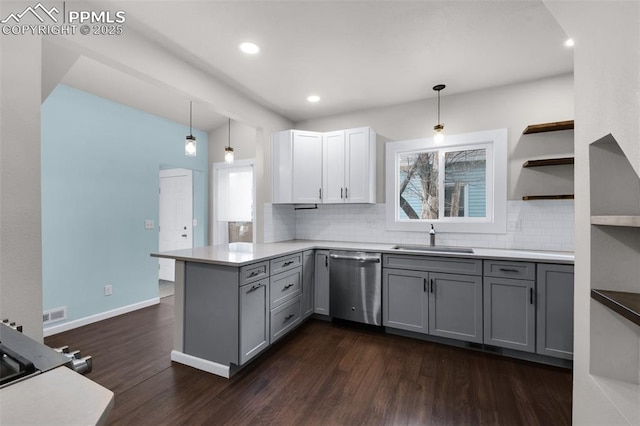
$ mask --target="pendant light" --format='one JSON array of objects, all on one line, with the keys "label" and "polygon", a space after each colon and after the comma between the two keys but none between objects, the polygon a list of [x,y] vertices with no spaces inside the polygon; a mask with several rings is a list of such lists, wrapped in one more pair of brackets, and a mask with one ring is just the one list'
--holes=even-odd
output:
[{"label": "pendant light", "polygon": [[447,87],[443,84],[439,84],[435,86],[434,85],[433,90],[437,91],[438,95],[437,94],[438,99],[437,106],[437,115],[438,123],[434,127],[435,134],[434,135],[434,143],[442,143],[444,140],[444,124],[440,122],[440,91]]},{"label": "pendant light", "polygon": [[185,143],[185,155],[193,157],[196,156],[196,138],[192,134],[192,103],[190,100],[190,118],[189,116],[190,124],[190,135],[186,136]]},{"label": "pendant light", "polygon": [[231,146],[231,118],[229,118],[228,121],[228,146],[225,147],[225,156],[224,154],[225,163],[230,164],[234,163],[234,151],[232,147]]}]

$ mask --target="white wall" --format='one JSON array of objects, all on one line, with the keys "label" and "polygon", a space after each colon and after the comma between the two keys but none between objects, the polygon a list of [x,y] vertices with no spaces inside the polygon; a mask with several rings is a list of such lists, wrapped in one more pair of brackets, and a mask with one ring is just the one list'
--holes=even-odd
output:
[{"label": "white wall", "polygon": [[[2,55],[0,62],[0,158],[0,318],[7,318],[23,325],[25,334],[37,340],[42,340],[42,278],[40,149],[41,43],[39,38],[2,36],[0,40]],[[10,4],[0,4],[0,16],[6,16],[12,8]]]},{"label": "white wall", "polygon": [[[573,150],[573,131],[567,131],[533,135],[522,135],[522,131],[530,124],[573,119],[574,99],[573,76],[569,74],[534,81],[448,96],[444,88],[441,99],[441,120],[445,123],[445,133],[454,134],[501,128],[507,128],[509,133],[508,199],[516,200],[527,194],[544,193],[573,193],[573,172],[570,167],[546,168],[542,170],[522,169],[522,163],[528,159],[571,154]],[[367,110],[295,123],[295,128],[305,130],[326,131],[365,126],[371,126],[378,134],[378,160],[377,199],[379,203],[384,201],[384,142],[429,137],[433,135],[433,127],[437,121],[436,98],[426,100]]]},{"label": "white wall", "polygon": [[[604,382],[590,373],[590,366],[603,361],[591,358],[590,348],[593,329],[603,334],[612,333],[616,329],[607,324],[592,324],[590,291],[591,285],[591,256],[597,253],[591,249],[589,144],[610,133],[615,137],[636,171],[640,173],[640,2],[567,2],[545,1],[546,5],[565,30],[576,42],[574,60],[576,99],[575,111],[576,191],[576,261],[574,317],[575,321],[573,407],[573,423],[579,425],[640,424],[640,395],[637,385],[624,384],[617,388],[605,386]],[[599,354],[613,360],[626,358],[619,347],[612,345]],[[629,266],[634,269],[640,258]]]}]

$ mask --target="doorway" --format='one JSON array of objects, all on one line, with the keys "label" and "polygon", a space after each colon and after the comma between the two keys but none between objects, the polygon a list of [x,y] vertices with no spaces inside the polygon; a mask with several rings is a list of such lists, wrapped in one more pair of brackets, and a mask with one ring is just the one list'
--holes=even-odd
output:
[{"label": "doorway", "polygon": [[212,184],[213,191],[212,202],[212,236],[211,240],[213,245],[228,244],[232,248],[240,250],[255,242],[255,176],[254,169],[255,159],[237,161],[232,164],[218,163],[213,163]]},{"label": "doorway", "polygon": [[[186,169],[167,169],[159,171],[159,216],[158,220],[159,244],[159,251],[165,251],[193,248],[193,171]],[[159,293],[161,297],[173,294],[173,288],[175,276],[175,261],[171,259],[165,259],[159,258]]]}]

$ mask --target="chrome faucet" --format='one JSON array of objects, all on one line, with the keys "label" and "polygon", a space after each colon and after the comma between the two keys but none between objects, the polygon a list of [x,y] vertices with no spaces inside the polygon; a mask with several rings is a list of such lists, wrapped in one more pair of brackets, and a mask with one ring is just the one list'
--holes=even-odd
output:
[{"label": "chrome faucet", "polygon": [[430,242],[430,246],[433,247],[436,245],[436,233],[433,224],[431,224],[431,228],[429,231]]}]

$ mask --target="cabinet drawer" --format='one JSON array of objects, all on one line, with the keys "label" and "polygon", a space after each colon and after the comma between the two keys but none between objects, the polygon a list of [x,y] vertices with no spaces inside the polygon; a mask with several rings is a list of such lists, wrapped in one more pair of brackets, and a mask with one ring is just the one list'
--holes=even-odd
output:
[{"label": "cabinet drawer", "polygon": [[277,274],[271,276],[270,283],[270,308],[274,308],[284,302],[292,299],[301,294],[301,288],[302,268],[299,267],[295,269]]},{"label": "cabinet drawer", "polygon": [[269,261],[265,261],[244,266],[240,268],[240,281],[239,285],[242,286],[251,282],[265,278],[269,276]]},{"label": "cabinet drawer", "polygon": [[297,267],[302,265],[302,253],[295,253],[297,254],[289,255],[270,260],[270,269],[272,275],[277,273]]},{"label": "cabinet drawer", "polygon": [[527,262],[507,261],[485,260],[484,263],[484,275],[491,277],[508,278],[528,280],[535,280],[535,264]]},{"label": "cabinet drawer", "polygon": [[297,297],[270,311],[271,313],[270,323],[271,327],[271,341],[272,343],[286,334],[301,321],[301,297]]},{"label": "cabinet drawer", "polygon": [[482,275],[482,260],[478,259],[458,258],[427,256],[418,255],[414,256],[408,255],[403,255],[385,254],[383,257],[383,267],[411,270],[451,273],[473,275]]}]

